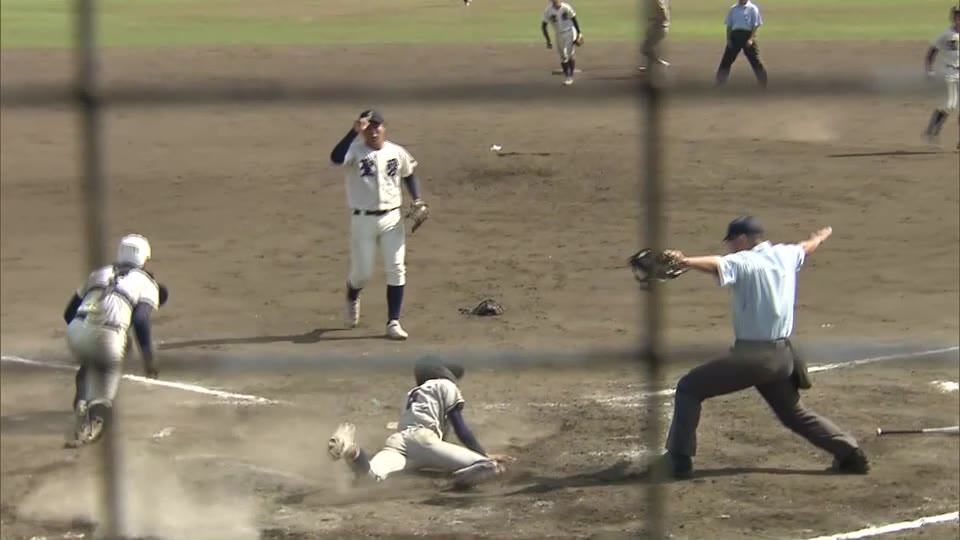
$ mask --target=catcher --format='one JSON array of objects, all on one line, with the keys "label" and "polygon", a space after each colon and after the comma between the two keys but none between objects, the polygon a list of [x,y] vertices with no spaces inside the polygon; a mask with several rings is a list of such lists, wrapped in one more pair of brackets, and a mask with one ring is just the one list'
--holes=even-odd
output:
[{"label": "catcher", "polygon": [[[452,488],[467,488],[500,475],[505,471],[503,463],[513,459],[507,456],[488,455],[467,426],[463,417],[464,399],[457,384],[464,374],[462,366],[429,359],[418,362],[414,370],[416,386],[407,393],[395,432],[387,438],[383,448],[371,458],[356,444],[356,427],[350,423],[341,423],[329,439],[328,452],[334,460],[344,459],[358,480],[371,479],[379,482],[400,471],[437,470],[452,474]],[[443,439],[451,427],[464,446],[447,442]]]},{"label": "catcher", "polygon": [[405,257],[406,232],[400,208],[402,204],[401,179],[413,201],[406,216],[413,221],[411,233],[415,232],[428,217],[428,206],[420,197],[418,183],[413,171],[419,163],[402,147],[386,140],[383,116],[378,111],[367,110],[355,121],[353,127],[333,149],[330,156],[333,164],[346,166],[346,191],[352,215],[351,228],[351,264],[346,286],[346,322],[352,328],[359,324],[360,310],[360,293],[371,277],[377,248],[381,251],[386,270],[388,312],[385,336],[395,340],[406,340],[408,335],[399,322],[406,278]]},{"label": "catcher", "polygon": [[792,244],[774,244],[763,240],[763,228],[755,217],[743,216],[729,223],[725,240],[731,252],[724,256],[687,257],[677,251],[667,251],[664,257],[681,268],[688,268],[711,276],[731,291],[731,310],[735,342],[728,354],[695,368],[682,377],[676,385],[674,414],[667,439],[666,453],[655,466],[662,467],[668,475],[680,479],[693,476],[692,458],[697,452],[697,432],[703,400],[755,387],[784,426],[834,457],[833,469],[839,473],[866,474],[869,470],[869,463],[854,437],[838,428],[834,423],[806,407],[801,401],[799,391],[811,387],[805,363],[796,353],[790,339],[793,332],[797,274],[807,258],[833,233],[829,227],[816,231],[806,240]]},{"label": "catcher", "polygon": [[553,26],[557,44],[557,49],[561,59],[561,65],[564,76],[563,85],[568,86],[573,84],[575,69],[575,48],[584,44],[584,38],[577,20],[575,11],[571,4],[558,0],[551,0],[544,13],[541,24],[541,29],[546,41],[547,49],[554,47],[547,28],[548,24]]}]

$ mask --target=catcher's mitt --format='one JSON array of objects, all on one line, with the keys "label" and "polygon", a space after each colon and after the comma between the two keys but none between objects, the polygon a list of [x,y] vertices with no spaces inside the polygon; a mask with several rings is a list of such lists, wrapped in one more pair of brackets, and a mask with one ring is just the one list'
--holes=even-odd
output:
[{"label": "catcher's mitt", "polygon": [[504,314],[504,308],[493,299],[485,299],[472,309],[463,308],[459,309],[461,313],[469,315],[484,316],[496,316]]},{"label": "catcher's mitt", "polygon": [[577,37],[574,42],[576,46],[583,46],[584,44],[584,37],[582,33],[579,33]]},{"label": "catcher's mitt", "polygon": [[680,258],[669,252],[656,253],[649,249],[643,249],[629,258],[628,262],[636,279],[644,288],[648,287],[651,281],[664,281],[677,278],[688,270]]},{"label": "catcher's mitt", "polygon": [[425,222],[429,214],[429,206],[421,199],[416,199],[411,204],[410,208],[405,216],[413,221],[411,233],[415,233],[418,228]]}]

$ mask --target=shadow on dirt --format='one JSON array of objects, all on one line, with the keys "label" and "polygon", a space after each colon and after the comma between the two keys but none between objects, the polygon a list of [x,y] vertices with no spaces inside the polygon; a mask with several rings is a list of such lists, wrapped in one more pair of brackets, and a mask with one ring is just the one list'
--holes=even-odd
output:
[{"label": "shadow on dirt", "polygon": [[325,341],[371,340],[386,339],[385,335],[379,334],[371,335],[329,336],[330,333],[342,332],[350,330],[346,328],[320,328],[301,334],[214,338],[181,341],[177,342],[166,342],[159,345],[158,350],[171,350],[195,347],[233,345],[258,344],[269,344],[283,342],[288,342],[296,344],[313,344]]}]

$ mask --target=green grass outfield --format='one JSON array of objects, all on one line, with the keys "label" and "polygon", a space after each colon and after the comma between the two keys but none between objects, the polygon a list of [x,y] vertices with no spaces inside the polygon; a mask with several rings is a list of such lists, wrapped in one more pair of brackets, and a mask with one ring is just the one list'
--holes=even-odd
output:
[{"label": "green grass outfield", "polygon": [[[315,45],[380,43],[540,43],[539,19],[547,0],[475,0],[471,7],[464,7],[461,0],[97,0],[100,9],[98,38],[101,45],[116,47],[267,45]],[[766,39],[829,41],[858,40],[897,41],[928,40],[947,26],[948,0],[759,0],[766,23],[760,34]],[[72,0],[0,0],[0,48],[57,48],[70,45]],[[628,0],[573,0],[589,42],[621,42],[637,40],[639,15],[636,3]],[[723,16],[734,0],[674,0],[672,41],[714,40],[723,36]]]}]

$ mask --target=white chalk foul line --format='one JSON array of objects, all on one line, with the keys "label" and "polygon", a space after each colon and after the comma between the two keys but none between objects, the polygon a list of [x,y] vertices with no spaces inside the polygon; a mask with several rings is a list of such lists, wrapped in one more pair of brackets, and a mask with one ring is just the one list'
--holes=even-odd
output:
[{"label": "white chalk foul line", "polygon": [[918,529],[928,525],[951,522],[960,520],[960,512],[952,512],[950,513],[925,517],[910,521],[889,524],[877,527],[870,527],[855,531],[811,538],[807,540],[851,540],[876,536],[907,530]]},{"label": "white chalk foul line", "polygon": [[815,366],[811,366],[808,370],[811,373],[861,365],[865,364],[905,358],[912,358],[936,355],[960,350],[960,346],[949,347],[915,352],[910,352],[881,356],[871,357],[847,362],[827,364]]},{"label": "white chalk foul line", "polygon": [[[236,393],[208,388],[195,384],[155,379],[129,374],[124,374],[122,378],[147,385],[163,387],[213,396],[236,403],[275,404],[280,402],[255,395]],[[62,370],[75,370],[75,367],[57,363],[39,361],[10,355],[1,355],[0,360],[15,363]]]}]

